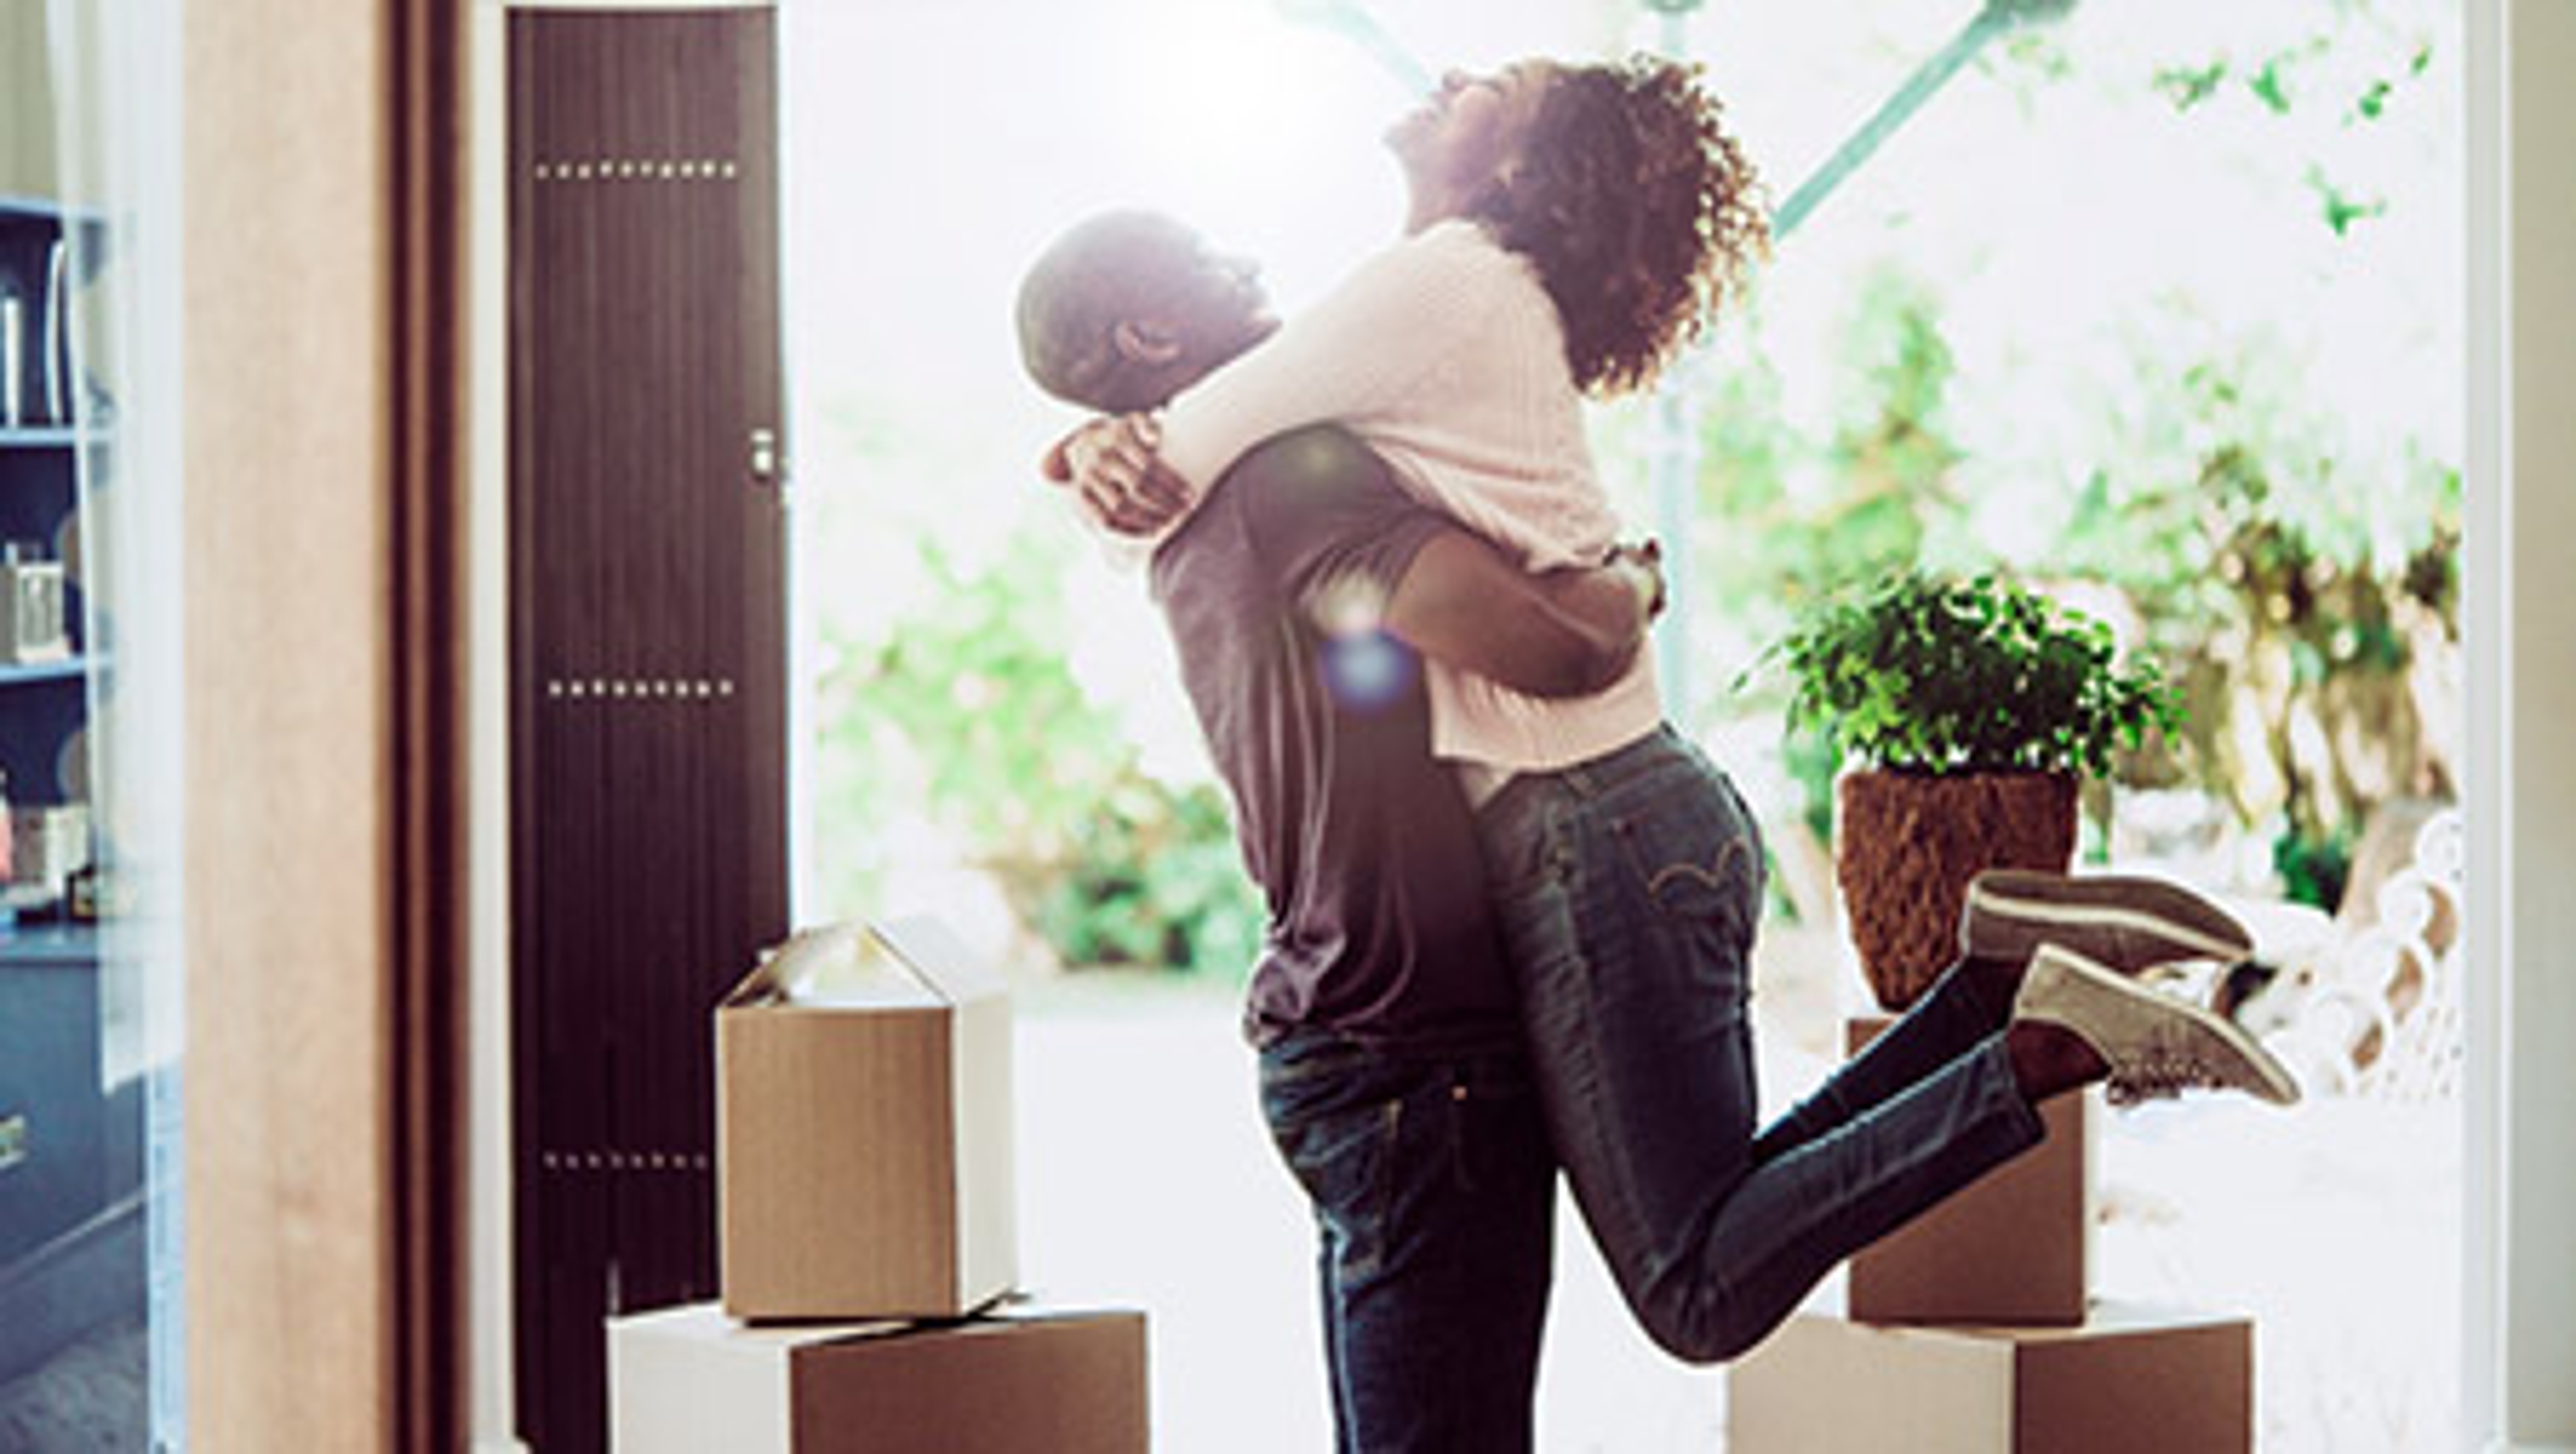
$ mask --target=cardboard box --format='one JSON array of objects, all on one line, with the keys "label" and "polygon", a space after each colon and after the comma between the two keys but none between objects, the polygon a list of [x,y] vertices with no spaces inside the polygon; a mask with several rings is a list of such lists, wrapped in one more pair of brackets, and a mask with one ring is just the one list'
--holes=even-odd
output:
[{"label": "cardboard box", "polygon": [[1945,1454],[2245,1454],[2253,1440],[2253,1328],[2248,1318],[2104,1302],[2077,1328],[1991,1328],[1875,1326],[1817,1314],[1798,1314],[1729,1372],[1728,1447],[1735,1454],[1881,1454],[1888,1450],[1938,1450]]},{"label": "cardboard box", "polygon": [[[1846,1309],[1856,1321],[2073,1326],[2086,1318],[2093,1254],[2099,1097],[2089,1092],[2056,1098],[2040,1106],[2046,1140],[1849,1259]],[[1854,1054],[1892,1020],[1862,1016],[1846,1024],[1847,1049]]]},{"label": "cardboard box", "polygon": [[1149,1447],[1144,1315],[1023,1310],[958,1322],[765,1325],[737,1323],[709,1303],[610,1320],[611,1445],[616,1454],[995,1454],[1142,1454]]},{"label": "cardboard box", "polygon": [[987,1304],[1016,1285],[1017,1264],[1012,1132],[1012,1027],[1005,985],[935,920],[912,920],[807,931],[768,955],[717,1010],[718,1188],[722,1295],[726,1312],[746,1319],[952,1318]]}]

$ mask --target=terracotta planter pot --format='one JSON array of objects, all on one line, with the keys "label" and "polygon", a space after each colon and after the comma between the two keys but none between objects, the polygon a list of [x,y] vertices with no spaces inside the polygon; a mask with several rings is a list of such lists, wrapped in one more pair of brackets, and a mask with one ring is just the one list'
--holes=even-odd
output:
[{"label": "terracotta planter pot", "polygon": [[2072,860],[2077,824],[2077,778],[2069,773],[1983,773],[1936,775],[1871,770],[1850,773],[1839,781],[1836,867],[1852,940],[1874,994],[1884,1009],[1901,1012],[1958,957],[1958,920],[1967,885],[1975,874],[1991,866],[2063,871]]}]

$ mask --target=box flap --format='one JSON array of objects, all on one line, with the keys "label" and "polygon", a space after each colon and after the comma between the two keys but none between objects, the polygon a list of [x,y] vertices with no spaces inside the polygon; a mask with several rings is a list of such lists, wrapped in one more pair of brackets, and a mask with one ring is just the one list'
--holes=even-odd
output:
[{"label": "box flap", "polygon": [[781,1354],[803,1347],[835,1343],[855,1338],[887,1336],[912,1331],[918,1324],[901,1320],[880,1319],[824,1322],[750,1323],[728,1316],[718,1303],[710,1301],[610,1317],[608,1325],[612,1339],[729,1346]]},{"label": "box flap", "polygon": [[826,1009],[897,1009],[946,1007],[1007,993],[1003,975],[980,961],[941,921],[926,915],[879,922],[846,922],[800,930],[787,941],[764,952],[760,962],[721,1002],[725,1010],[779,1005]]},{"label": "box flap", "polygon": [[2084,1323],[2071,1327],[1977,1326],[1961,1324],[1949,1330],[1962,1335],[2006,1339],[2024,1347],[2095,1342],[2124,1337],[2161,1337],[2185,1330],[2221,1329],[2251,1324],[2251,1313],[2221,1306],[2181,1306],[2108,1298],[2092,1299]]},{"label": "box flap", "polygon": [[729,989],[718,1003],[719,1010],[731,1010],[756,1006],[779,999],[778,978],[781,957],[788,946],[773,946],[761,951],[756,965]]},{"label": "box flap", "polygon": [[978,958],[942,921],[931,916],[911,916],[872,923],[869,927],[877,938],[939,990],[949,1004],[1007,993],[1004,976]]},{"label": "box flap", "polygon": [[[970,1336],[1007,1333],[1018,1328],[1056,1324],[1142,1323],[1147,1315],[1140,1309],[1101,1305],[1071,1305],[1031,1300],[1020,1294],[1007,1294],[967,1315],[956,1317],[794,1325],[807,1335],[797,1340],[799,1346],[825,1346],[899,1337]],[[731,1323],[738,1332],[764,1331],[773,1325]]]},{"label": "box flap", "polygon": [[845,923],[805,929],[764,954],[761,965],[725,999],[726,1009],[786,1005],[815,1009],[912,1009],[944,1007],[952,1002],[939,986],[863,924]]},{"label": "box flap", "polygon": [[962,1333],[1027,1324],[1108,1319],[1140,1319],[1145,1315],[1138,1309],[1036,1301],[1019,1294],[1007,1294],[967,1315],[953,1318],[879,1318],[768,1322],[750,1322],[727,1315],[718,1302],[706,1301],[608,1318],[611,1338],[731,1346],[784,1354],[806,1348],[893,1337]]}]

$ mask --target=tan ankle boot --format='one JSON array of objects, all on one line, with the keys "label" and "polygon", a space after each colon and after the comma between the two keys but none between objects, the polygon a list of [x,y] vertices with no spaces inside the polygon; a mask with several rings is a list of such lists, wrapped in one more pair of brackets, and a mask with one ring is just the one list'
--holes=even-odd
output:
[{"label": "tan ankle boot", "polygon": [[2186,1088],[2237,1089],[2282,1106],[2298,1101],[2299,1087],[2278,1060],[2237,1026],[2197,1006],[2157,993],[2064,946],[2046,943],[2034,954],[2015,1001],[2013,1019],[2057,1024],[2084,1040],[2109,1066],[2109,1089],[2114,1100],[2124,1102],[2173,1095]]},{"label": "tan ankle boot", "polygon": [[2234,917],[2188,888],[2155,878],[2102,875],[2075,876],[2022,870],[1990,870],[1971,880],[1959,928],[1962,947],[1971,956],[2023,963],[2045,943],[2060,944],[2098,964],[2126,974],[2181,960],[2212,959],[2231,963],[2251,956],[2252,938]]}]

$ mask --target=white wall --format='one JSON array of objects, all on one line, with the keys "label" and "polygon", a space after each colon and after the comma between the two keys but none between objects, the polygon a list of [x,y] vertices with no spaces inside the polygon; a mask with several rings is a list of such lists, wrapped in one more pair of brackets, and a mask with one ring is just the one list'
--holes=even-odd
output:
[{"label": "white wall", "polygon": [[2468,620],[2471,653],[2470,792],[2473,985],[2469,1050],[2465,1410],[2471,1445],[2496,1450],[2576,1449],[2576,1138],[2568,1118],[2576,1102],[2576,757],[2567,746],[2576,700],[2576,579],[2564,556],[2576,516],[2576,248],[2576,94],[2564,82],[2576,59],[2576,5],[2563,0],[2480,0],[2471,6],[2469,204],[2471,299]]}]

